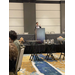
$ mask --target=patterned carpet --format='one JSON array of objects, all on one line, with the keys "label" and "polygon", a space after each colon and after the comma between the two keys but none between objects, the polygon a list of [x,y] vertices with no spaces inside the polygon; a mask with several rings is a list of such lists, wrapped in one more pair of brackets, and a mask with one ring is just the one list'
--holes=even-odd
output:
[{"label": "patterned carpet", "polygon": [[23,57],[21,68],[19,72],[18,71],[18,75],[64,75],[65,73],[65,60],[62,60],[63,56],[62,55],[61,60],[58,59],[60,55],[60,53],[54,53],[53,55],[55,59],[56,60],[52,60],[51,56],[50,58],[49,56],[49,60],[47,60],[45,59],[46,55],[47,54],[38,54],[39,60],[38,62],[35,58],[34,56],[34,61],[29,60],[30,56],[30,54],[24,54]]}]

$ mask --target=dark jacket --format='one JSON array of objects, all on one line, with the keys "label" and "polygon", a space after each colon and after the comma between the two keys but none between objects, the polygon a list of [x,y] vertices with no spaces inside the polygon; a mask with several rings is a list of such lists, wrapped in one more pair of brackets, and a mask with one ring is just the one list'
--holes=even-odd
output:
[{"label": "dark jacket", "polygon": [[[35,30],[37,27],[38,26],[35,26]],[[41,28],[41,26],[38,27]]]},{"label": "dark jacket", "polygon": [[15,70],[16,63],[16,59],[15,61],[13,60],[11,60],[13,61],[9,60],[9,72],[11,72]]}]

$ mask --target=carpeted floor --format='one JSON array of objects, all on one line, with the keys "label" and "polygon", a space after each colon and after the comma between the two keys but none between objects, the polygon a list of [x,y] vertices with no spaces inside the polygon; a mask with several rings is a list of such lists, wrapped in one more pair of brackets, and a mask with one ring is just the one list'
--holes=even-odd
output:
[{"label": "carpeted floor", "polygon": [[[53,53],[53,55],[55,59],[56,60],[46,60],[46,62],[48,62],[54,66],[63,73],[65,73],[65,60],[62,60],[63,56],[61,56],[61,60],[59,60],[60,54],[61,53]],[[47,54],[42,54],[41,58],[42,57],[44,60],[46,55]],[[53,59],[51,57],[48,59]]]},{"label": "carpeted floor", "polygon": [[[46,55],[47,54],[38,54],[39,60],[40,61],[36,61],[35,57],[34,56],[34,61],[30,61],[29,58],[30,58],[30,54],[24,54],[23,57],[21,68],[19,72],[18,71],[18,75],[60,75],[65,74],[65,60],[60,60],[58,59],[60,55],[60,53],[55,53],[53,54],[55,59],[56,60],[52,60],[50,56],[49,60],[47,60],[45,59]],[[63,57],[63,56],[62,55],[62,57]]]}]

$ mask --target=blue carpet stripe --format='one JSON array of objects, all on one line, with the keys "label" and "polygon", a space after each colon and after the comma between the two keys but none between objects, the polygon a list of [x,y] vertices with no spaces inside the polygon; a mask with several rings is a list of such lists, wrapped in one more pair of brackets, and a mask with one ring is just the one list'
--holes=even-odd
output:
[{"label": "blue carpet stripe", "polygon": [[[37,67],[39,71],[45,75],[63,75],[60,73],[55,69],[46,62],[44,61],[43,61],[40,57],[38,62],[35,58],[34,56],[35,67],[36,66]],[[36,61],[35,62],[35,60],[36,60]]]}]

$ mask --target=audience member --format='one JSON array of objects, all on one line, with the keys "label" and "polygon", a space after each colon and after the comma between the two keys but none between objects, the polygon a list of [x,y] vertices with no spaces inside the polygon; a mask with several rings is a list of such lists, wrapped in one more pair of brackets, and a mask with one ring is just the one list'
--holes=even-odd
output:
[{"label": "audience member", "polygon": [[18,54],[18,52],[17,48],[14,43],[9,43],[9,72],[12,72],[15,68],[17,58]]},{"label": "audience member", "polygon": [[16,45],[18,50],[20,50],[20,43],[17,39],[17,33],[15,31],[11,30],[10,32],[9,30],[9,42],[12,42]]},{"label": "audience member", "polygon": [[24,38],[22,36],[19,41],[21,45],[22,44],[24,43]]}]

